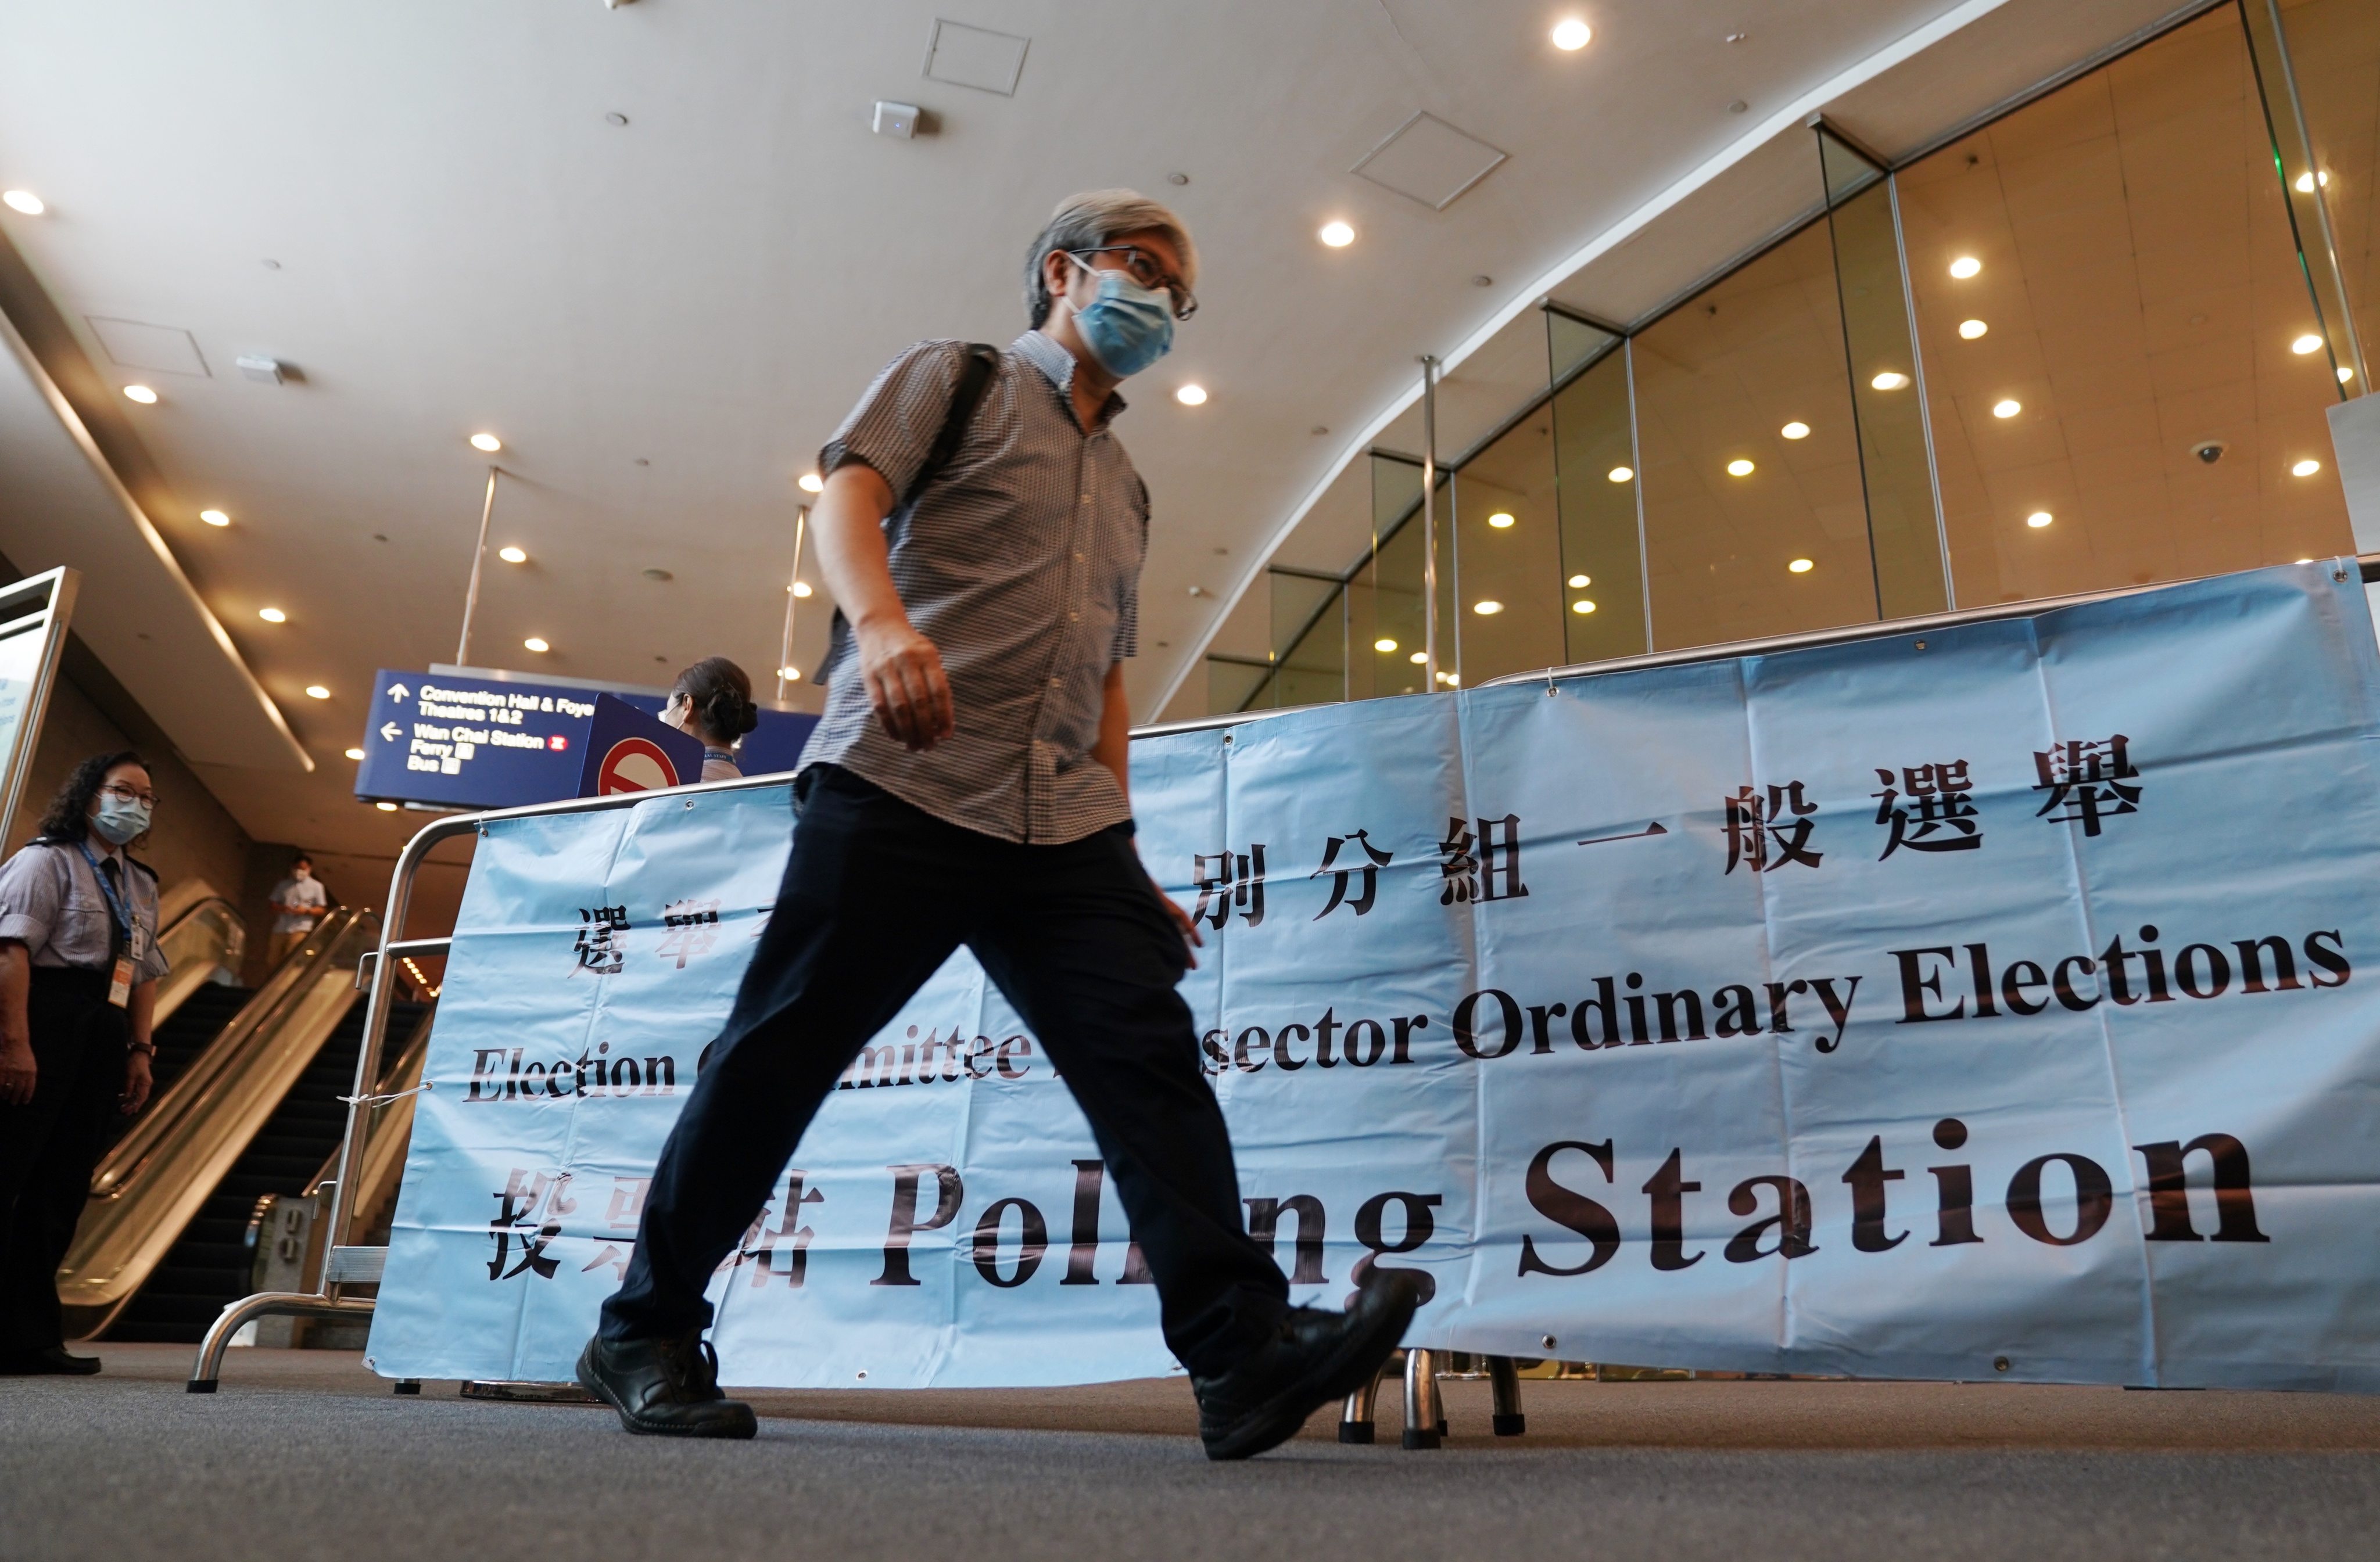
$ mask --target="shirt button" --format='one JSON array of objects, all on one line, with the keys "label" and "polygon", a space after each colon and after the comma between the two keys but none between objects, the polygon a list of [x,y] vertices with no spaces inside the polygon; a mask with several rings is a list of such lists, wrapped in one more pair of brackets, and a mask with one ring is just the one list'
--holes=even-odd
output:
[{"label": "shirt button", "polygon": [[1052,687],[1061,686],[1062,682],[1062,678],[1058,677],[1052,677],[1049,681]]},{"label": "shirt button", "polygon": [[1079,622],[1080,615],[1079,612],[1070,612],[1069,617],[1070,622]]},{"label": "shirt button", "polygon": [[1087,493],[1081,496],[1080,503],[1084,505],[1088,506],[1091,503],[1091,497]]},{"label": "shirt button", "polygon": [[1075,551],[1073,556],[1075,562],[1084,562],[1085,555],[1079,551]]}]

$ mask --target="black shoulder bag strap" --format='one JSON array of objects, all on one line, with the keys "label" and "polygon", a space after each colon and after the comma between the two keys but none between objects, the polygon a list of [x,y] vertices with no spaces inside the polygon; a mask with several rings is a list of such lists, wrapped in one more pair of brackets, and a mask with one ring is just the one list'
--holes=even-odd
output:
[{"label": "black shoulder bag strap", "polygon": [[[928,454],[896,504],[893,515],[905,517],[929,486],[942,473],[963,442],[999,361],[999,350],[991,345],[972,342],[965,347],[965,358],[941,425]],[[811,682],[824,686],[840,665],[852,654],[852,631],[839,605],[832,614],[829,649]]]}]

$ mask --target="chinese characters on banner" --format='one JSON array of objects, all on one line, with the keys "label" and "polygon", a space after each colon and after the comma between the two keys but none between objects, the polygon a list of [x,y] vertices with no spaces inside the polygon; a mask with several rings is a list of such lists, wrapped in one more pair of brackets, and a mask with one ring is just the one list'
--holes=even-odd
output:
[{"label": "chinese characters on banner", "polygon": [[[1319,708],[1134,745],[1141,857],[1208,938],[1182,988],[1198,1031],[1192,1059],[1232,1124],[1246,1221],[1304,1302],[1332,1306],[1378,1269],[1411,1270],[1429,1294],[1415,1340],[1506,1355],[1565,1354],[1700,1367],[1888,1375],[2380,1389],[2380,1248],[2367,1238],[2380,1213],[2380,664],[2360,585],[2319,564],[2259,572],[2000,622],[1779,655]],[[390,1375],[561,1378],[627,1259],[651,1166],[771,903],[791,831],[780,791],[499,823],[480,843],[456,936],[370,1349]],[[714,1284],[715,1336],[731,1382],[796,1385],[1032,1385],[1165,1373],[1151,1285],[1104,1167],[1062,1079],[983,972],[962,951],[860,1050]]]}]

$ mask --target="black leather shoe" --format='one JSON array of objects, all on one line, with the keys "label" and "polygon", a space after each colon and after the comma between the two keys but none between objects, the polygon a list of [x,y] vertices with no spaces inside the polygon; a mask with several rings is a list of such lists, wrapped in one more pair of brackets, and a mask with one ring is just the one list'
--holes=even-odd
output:
[{"label": "black leather shoe", "polygon": [[758,1422],[749,1405],[726,1399],[718,1387],[716,1350],[698,1332],[676,1338],[612,1342],[594,1336],[583,1350],[575,1372],[579,1384],[616,1410],[624,1427],[633,1434],[747,1439],[756,1436]]},{"label": "black leather shoe", "polygon": [[1230,1371],[1214,1377],[1191,1379],[1200,1406],[1200,1435],[1208,1458],[1215,1460],[1243,1459],[1272,1448],[1294,1435],[1315,1410],[1341,1400],[1373,1378],[1399,1344],[1419,1304],[1419,1289],[1411,1276],[1393,1271],[1372,1278],[1343,1314],[1306,1307],[1288,1309],[1277,1332]]},{"label": "black leather shoe", "polygon": [[0,1375],[91,1375],[101,1373],[103,1363],[99,1358],[72,1355],[62,1347],[52,1347],[41,1350],[10,1351],[0,1355]]}]

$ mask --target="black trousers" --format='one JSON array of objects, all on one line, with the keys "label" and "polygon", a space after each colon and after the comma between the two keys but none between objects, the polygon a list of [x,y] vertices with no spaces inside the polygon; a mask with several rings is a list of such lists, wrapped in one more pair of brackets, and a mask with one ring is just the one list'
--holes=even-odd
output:
[{"label": "black trousers", "polygon": [[1062,845],[1014,845],[943,822],[836,766],[811,768],[783,887],[730,1014],[662,1152],[622,1288],[604,1303],[601,1332],[613,1340],[686,1333],[710,1321],[703,1288],[770,1197],[817,1109],[855,1056],[961,943],[969,948],[1030,1027],[1086,1114],[1159,1291],[1165,1341],[1186,1368],[1201,1375],[1225,1371],[1277,1325],[1286,1304],[1287,1281],[1269,1255],[1245,1234],[1227,1126],[1203,1075],[1192,1016],[1175,988],[1188,958],[1180,934],[1142,867],[1125,826]]},{"label": "black trousers", "polygon": [[33,967],[28,1005],[30,1037],[38,1072],[33,1098],[24,1105],[0,1105],[0,1351],[36,1350],[63,1344],[63,1316],[55,1279],[89,1198],[91,1180],[124,1087],[129,1033],[128,1011],[106,1003],[109,976],[105,972]]}]

